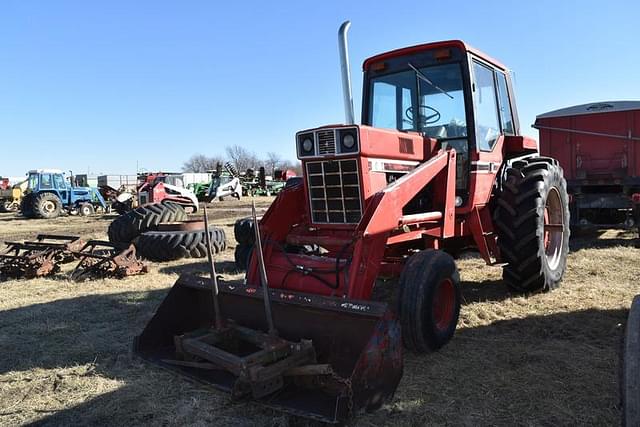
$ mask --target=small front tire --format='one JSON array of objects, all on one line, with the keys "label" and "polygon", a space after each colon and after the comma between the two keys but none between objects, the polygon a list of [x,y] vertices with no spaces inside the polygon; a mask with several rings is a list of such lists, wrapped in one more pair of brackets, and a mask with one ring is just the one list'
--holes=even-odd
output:
[{"label": "small front tire", "polygon": [[450,341],[454,334],[458,321],[461,303],[460,281],[458,271],[453,258],[445,252],[434,250],[424,250],[413,255],[409,258],[401,274],[399,286],[400,290],[398,312],[402,329],[403,342],[406,348],[417,353],[424,353],[437,350]]}]

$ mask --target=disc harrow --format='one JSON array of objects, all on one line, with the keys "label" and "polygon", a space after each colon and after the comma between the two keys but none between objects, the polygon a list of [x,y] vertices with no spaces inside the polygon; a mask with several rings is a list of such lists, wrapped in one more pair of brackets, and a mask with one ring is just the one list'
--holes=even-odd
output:
[{"label": "disc harrow", "polygon": [[112,277],[119,278],[148,273],[148,265],[139,259],[136,254],[136,250],[134,244],[121,244],[97,240],[90,240],[79,249],[72,254],[79,259],[79,262],[71,274],[72,281],[82,281],[90,279]]},{"label": "disc harrow", "polygon": [[0,278],[24,278],[28,279],[53,275],[60,270],[60,264],[72,262],[75,258],[73,252],[84,246],[84,241],[77,236],[61,235],[39,234],[35,241],[13,242],[5,242],[7,247],[0,254]]}]

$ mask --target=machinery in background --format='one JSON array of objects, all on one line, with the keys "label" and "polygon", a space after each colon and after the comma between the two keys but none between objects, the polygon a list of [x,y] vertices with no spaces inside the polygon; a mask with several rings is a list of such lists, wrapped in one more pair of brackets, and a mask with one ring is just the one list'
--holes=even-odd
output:
[{"label": "machinery in background", "polygon": [[[170,201],[180,205],[196,213],[199,207],[199,203],[194,193],[187,189],[181,186],[182,184],[176,182],[176,178],[170,178],[170,174],[161,173],[155,173],[139,174],[139,184],[137,188],[137,201],[140,206],[147,204],[165,201]],[[168,183],[173,181],[174,184]]]},{"label": "machinery in background", "polygon": [[19,182],[12,186],[10,186],[8,180],[4,179],[0,191],[0,212],[17,212],[20,208],[21,202],[28,185],[28,181],[26,180]]},{"label": "machinery in background", "polygon": [[209,202],[215,200],[221,201],[226,197],[230,196],[239,200],[240,200],[243,194],[243,186],[237,169],[230,163],[226,162],[223,169],[221,164],[217,165],[216,171],[212,174],[212,178],[207,188],[206,199]]},{"label": "machinery in background", "polygon": [[128,212],[139,206],[166,201],[178,204],[194,212],[198,210],[199,204],[195,194],[185,187],[180,174],[170,174],[158,172],[156,173],[145,173],[135,176],[135,181],[131,175],[110,175],[99,181],[100,190],[104,197],[109,201],[112,208],[120,214]]},{"label": "machinery in background", "polygon": [[609,101],[573,106],[538,115],[533,127],[539,130],[540,150],[542,155],[557,158],[564,170],[570,199],[572,226],[637,226],[640,221],[640,151],[636,148],[640,140],[640,101]]},{"label": "machinery in background", "polygon": [[291,170],[274,170],[272,176],[267,176],[264,167],[260,167],[258,170],[258,174],[256,176],[253,170],[248,170],[243,182],[243,190],[246,195],[255,196],[273,196],[278,194],[285,186],[290,178],[296,177],[295,171]]},{"label": "machinery in background", "polygon": [[27,188],[21,202],[20,210],[26,218],[41,218],[50,219],[58,217],[65,212],[71,214],[79,214],[84,216],[93,215],[98,208],[106,212],[107,206],[103,197],[95,188],[87,187],[75,187],[71,184],[72,178],[68,184],[62,171],[57,169],[40,169],[28,171]]}]

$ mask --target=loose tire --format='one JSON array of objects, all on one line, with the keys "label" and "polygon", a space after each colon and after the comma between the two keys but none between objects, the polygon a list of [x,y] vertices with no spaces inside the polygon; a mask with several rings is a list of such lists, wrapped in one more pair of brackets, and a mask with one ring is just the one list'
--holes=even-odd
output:
[{"label": "loose tire", "polygon": [[402,329],[402,338],[406,348],[417,353],[424,353],[437,350],[446,344],[453,336],[456,328],[460,310],[461,299],[459,274],[453,258],[445,252],[434,250],[426,250],[414,254],[408,260],[401,274],[399,282],[399,290],[398,313]]},{"label": "loose tire", "polygon": [[[205,231],[204,229],[193,231],[149,231],[144,233],[137,237],[134,243],[138,254],[144,258],[153,261],[169,261],[184,258],[202,258],[207,256],[207,249]],[[217,254],[226,249],[226,235],[222,228],[209,228],[210,236],[213,254]]]},{"label": "loose tire", "polygon": [[61,215],[62,209],[62,202],[58,196],[52,193],[42,193],[35,195],[33,201],[33,210],[36,218],[52,219]]},{"label": "loose tire", "polygon": [[502,261],[506,263],[503,269],[503,280],[511,289],[522,292],[550,291],[558,286],[565,272],[569,247],[570,217],[567,191],[562,169],[554,158],[536,157],[515,162],[512,167],[505,171],[505,178],[494,212],[494,220]]},{"label": "loose tire", "polygon": [[234,254],[235,266],[238,271],[245,271],[247,268],[249,259],[254,246],[253,244],[238,244],[235,249]]},{"label": "loose tire", "polygon": [[251,217],[248,217],[237,220],[234,225],[234,236],[237,242],[241,245],[253,245],[255,238],[255,234],[253,220]]},{"label": "loose tire", "polygon": [[187,215],[183,207],[174,203],[157,203],[139,207],[116,218],[110,225],[108,229],[109,241],[116,243],[129,243],[142,233],[155,230],[159,223],[183,221],[187,219]]}]

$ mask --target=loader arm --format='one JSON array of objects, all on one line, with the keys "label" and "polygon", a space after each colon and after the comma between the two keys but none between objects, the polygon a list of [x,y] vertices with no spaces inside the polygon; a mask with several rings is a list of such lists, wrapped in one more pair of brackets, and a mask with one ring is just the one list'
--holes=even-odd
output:
[{"label": "loader arm", "polygon": [[[441,150],[432,158],[401,178],[390,184],[374,196],[368,206],[358,227],[358,231],[362,232],[365,237],[389,232],[403,225],[414,225],[427,222],[443,220],[442,237],[449,237],[453,235],[455,207],[455,183],[456,178],[455,159],[456,155],[455,150]],[[403,208],[427,185],[446,168],[447,174],[444,211],[435,211],[409,215],[403,215]]]},{"label": "loader arm", "polygon": [[[453,235],[454,230],[455,166],[456,152],[452,150],[440,150],[434,157],[372,196],[360,222],[351,232],[343,230],[341,235],[347,241],[342,250],[332,252],[329,256],[321,257],[287,253],[282,250],[286,241],[291,241],[290,235],[296,233],[300,223],[306,219],[302,185],[282,192],[261,220],[265,256],[270,287],[329,295],[341,295],[350,298],[365,299],[369,298],[382,264],[390,234],[396,230],[408,240],[419,238],[428,226],[430,233],[439,233],[441,237]],[[403,215],[403,209],[426,185],[443,175],[447,192],[436,195],[436,205],[442,209],[411,215]],[[257,266],[255,259],[250,262],[246,282],[258,286]],[[288,212],[286,219],[273,213]],[[325,285],[334,285],[333,290]],[[340,269],[339,275],[333,270]]]},{"label": "loader arm", "polygon": [[[355,233],[358,238],[354,246],[352,263],[349,275],[347,294],[348,298],[369,299],[376,280],[380,272],[390,233],[402,226],[409,239],[419,237],[423,231],[420,228],[420,224],[435,222],[441,225],[438,230],[442,238],[454,235],[455,207],[455,161],[456,155],[455,150],[440,150],[435,156],[411,172],[386,187],[372,198]],[[408,215],[403,215],[403,209],[420,191],[440,174],[447,171],[444,210]],[[417,230],[410,231],[411,226],[418,227]]]}]

